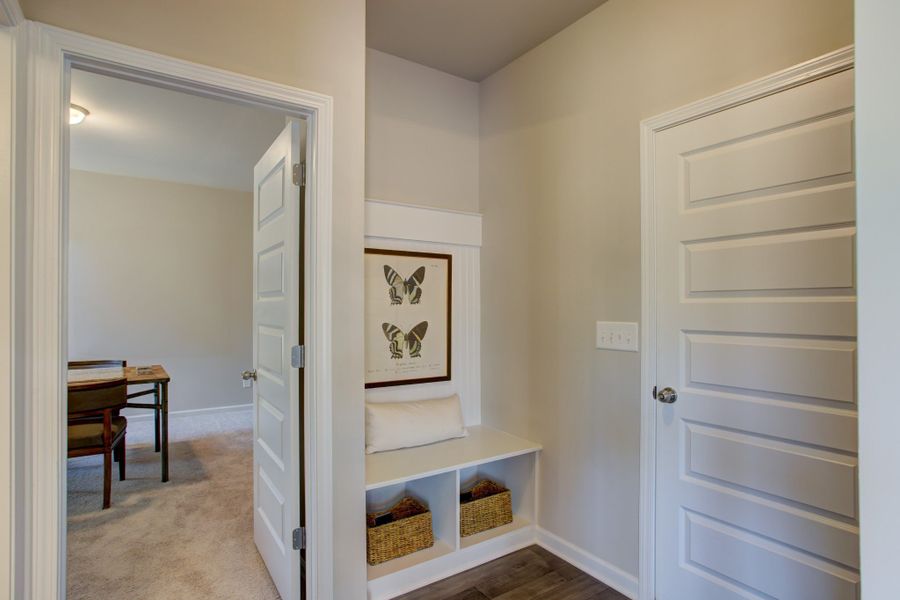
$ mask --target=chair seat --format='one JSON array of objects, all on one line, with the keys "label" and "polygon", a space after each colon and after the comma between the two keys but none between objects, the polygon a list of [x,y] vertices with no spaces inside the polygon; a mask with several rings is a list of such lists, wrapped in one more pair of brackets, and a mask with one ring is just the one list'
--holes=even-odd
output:
[{"label": "chair seat", "polygon": [[[80,419],[69,424],[68,429],[68,446],[69,450],[103,446],[103,423],[102,419]],[[127,421],[125,417],[119,416],[113,416],[111,425],[113,441],[126,429]]]}]

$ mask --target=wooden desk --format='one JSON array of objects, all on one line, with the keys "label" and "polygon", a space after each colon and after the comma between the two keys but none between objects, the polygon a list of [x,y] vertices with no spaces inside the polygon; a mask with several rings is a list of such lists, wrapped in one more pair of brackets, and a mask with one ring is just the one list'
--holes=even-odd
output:
[{"label": "wooden desk", "polygon": [[[141,403],[127,402],[126,407],[154,410],[155,430],[155,451],[161,453],[161,480],[166,483],[169,479],[168,450],[168,384],[171,378],[161,365],[151,365],[148,373],[138,373],[138,367],[130,366],[123,369],[108,368],[88,369],[75,369],[69,370],[68,390],[77,390],[79,387],[107,379],[122,377],[124,373],[128,386],[148,385],[152,388],[128,394],[126,399],[130,400],[147,395],[153,395],[154,403]],[[98,377],[89,379],[91,371],[95,371]],[[77,374],[77,380],[72,380],[73,372]]]}]

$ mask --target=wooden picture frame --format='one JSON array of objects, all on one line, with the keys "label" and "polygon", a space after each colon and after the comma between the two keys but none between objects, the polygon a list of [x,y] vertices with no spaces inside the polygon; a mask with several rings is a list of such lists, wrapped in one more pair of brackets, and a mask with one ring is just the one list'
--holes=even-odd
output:
[{"label": "wooden picture frame", "polygon": [[365,248],[365,279],[365,389],[447,381],[451,380],[452,320],[452,255],[446,254],[373,248]]}]

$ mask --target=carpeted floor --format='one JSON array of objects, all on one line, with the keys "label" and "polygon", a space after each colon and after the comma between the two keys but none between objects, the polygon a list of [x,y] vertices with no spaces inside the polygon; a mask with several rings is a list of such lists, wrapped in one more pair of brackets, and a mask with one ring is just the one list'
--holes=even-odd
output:
[{"label": "carpeted floor", "polygon": [[113,467],[112,507],[102,512],[102,456],[71,459],[68,463],[68,600],[164,600],[205,599],[278,600],[278,595],[254,544],[252,534],[252,422],[249,410],[209,415],[175,416],[170,421],[170,482],[163,484],[160,480],[159,455],[153,452],[152,421],[129,421],[127,440],[127,481],[119,482]]}]

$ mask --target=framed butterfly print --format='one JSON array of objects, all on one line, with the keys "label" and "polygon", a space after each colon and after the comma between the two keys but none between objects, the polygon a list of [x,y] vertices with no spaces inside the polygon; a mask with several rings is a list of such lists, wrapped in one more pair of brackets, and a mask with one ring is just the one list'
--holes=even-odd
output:
[{"label": "framed butterfly print", "polygon": [[372,388],[444,381],[451,379],[451,293],[452,255],[367,248],[365,252],[365,388]]}]

